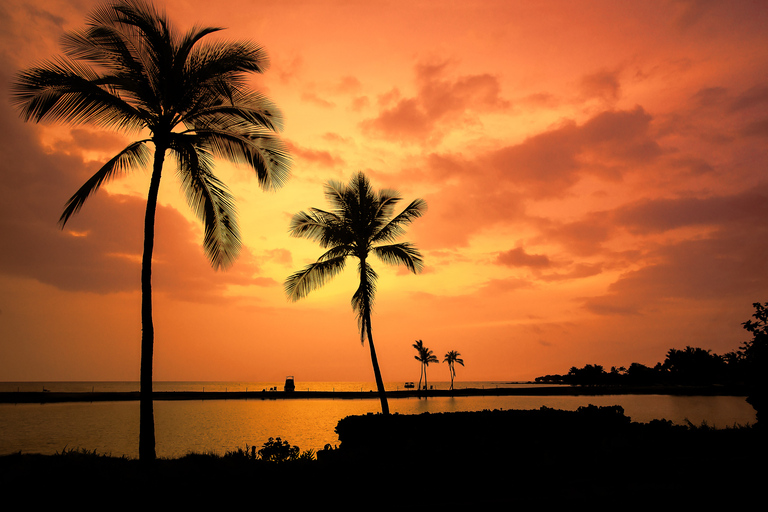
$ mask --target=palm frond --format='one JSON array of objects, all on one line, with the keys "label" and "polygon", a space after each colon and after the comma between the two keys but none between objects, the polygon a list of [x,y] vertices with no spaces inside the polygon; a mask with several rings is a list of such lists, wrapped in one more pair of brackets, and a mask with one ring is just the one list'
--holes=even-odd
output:
[{"label": "palm frond", "polygon": [[21,109],[21,117],[26,121],[32,120],[37,122],[47,120],[62,121],[74,124],[88,123],[100,126],[124,129],[139,129],[146,125],[146,120],[138,110],[113,93],[110,79],[102,77],[88,67],[66,59],[59,59],[19,73],[12,87],[12,102]]},{"label": "palm frond", "polygon": [[235,130],[200,129],[192,133],[188,132],[184,134],[195,139],[195,145],[217,157],[225,159],[237,164],[245,164],[255,171],[260,186],[266,190],[276,190],[282,187],[289,179],[292,160],[283,142],[278,138],[269,133],[251,134],[244,136]]},{"label": "palm frond", "polygon": [[208,92],[203,95],[201,91],[195,96],[189,95],[191,101],[189,106],[184,114],[183,121],[190,129],[207,128],[225,130],[231,129],[244,135],[252,134],[257,135],[266,131],[278,132],[283,129],[283,120],[281,111],[268,99],[262,95],[254,93],[248,94],[240,93],[230,102],[223,102],[220,96]]},{"label": "palm frond", "polygon": [[427,210],[427,203],[422,199],[416,199],[409,204],[402,212],[387,222],[373,237],[373,242],[389,242],[393,241],[404,234],[406,226],[413,222],[417,218],[423,216]]},{"label": "palm frond", "polygon": [[417,250],[413,244],[406,242],[400,243],[373,247],[372,250],[380,260],[387,264],[394,265],[403,265],[415,274],[421,272],[423,268],[423,261],[421,253]]},{"label": "palm frond", "polygon": [[287,278],[284,284],[285,293],[290,301],[294,302],[305,297],[312,291],[323,286],[327,282],[344,269],[346,262],[346,256],[341,256],[330,258],[325,258],[322,257],[314,263],[307,265],[304,269],[293,274]]},{"label": "palm frond", "polygon": [[113,179],[117,173],[124,173],[134,168],[147,165],[150,157],[150,152],[145,141],[135,141],[102,166],[68,201],[59,220],[59,224],[63,228],[71,216],[79,211],[88,197],[99,189],[101,185]]},{"label": "palm frond", "polygon": [[335,214],[321,210],[315,209],[311,209],[307,212],[299,212],[292,217],[289,227],[289,234],[291,237],[304,238],[318,242],[322,248],[326,248],[336,245],[348,245],[344,238],[345,235],[343,222]]},{"label": "palm frond", "polygon": [[204,224],[204,240],[203,244],[206,255],[215,269],[228,267],[238,255],[241,245],[234,201],[233,197],[224,184],[211,173],[212,162],[210,155],[199,151],[182,136],[172,138],[171,149],[177,157],[180,180],[190,206]]},{"label": "palm frond", "polygon": [[269,67],[269,59],[264,49],[260,46],[250,42],[217,42],[201,46],[191,53],[187,61],[187,73],[194,82],[200,86],[215,91],[222,97],[234,102],[233,97],[246,82],[246,74],[251,72],[262,73]]}]

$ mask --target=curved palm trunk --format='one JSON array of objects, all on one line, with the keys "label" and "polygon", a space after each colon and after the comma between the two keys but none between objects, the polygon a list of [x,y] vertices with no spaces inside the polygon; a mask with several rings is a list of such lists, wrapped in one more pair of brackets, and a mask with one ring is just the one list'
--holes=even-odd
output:
[{"label": "curved palm trunk", "polygon": [[385,415],[389,415],[389,410],[388,403],[379,366],[378,363],[373,341],[371,328],[370,315],[368,312],[367,326],[367,332],[371,356],[374,373],[383,414]]},{"label": "curved palm trunk", "polygon": [[142,324],[141,358],[140,375],[140,414],[139,457],[141,461],[150,462],[156,459],[154,414],[153,403],[153,355],[154,333],[152,314],[152,303],[151,268],[154,244],[155,218],[161,173],[164,160],[165,148],[157,145],[153,165],[153,169],[148,196],[145,217],[141,280],[142,300],[141,310]]},{"label": "curved palm trunk", "polygon": [[364,290],[362,308],[361,312],[368,339],[375,379],[382,409],[382,414],[389,415],[389,410],[388,403],[376,354],[372,335],[370,293],[369,295],[370,285],[368,281],[368,276],[365,257],[361,257],[360,271],[361,281],[361,288]]},{"label": "curved palm trunk", "polygon": [[450,374],[451,378],[450,390],[453,390],[453,386],[455,374],[455,370],[453,364],[453,362],[450,362],[449,365]]}]

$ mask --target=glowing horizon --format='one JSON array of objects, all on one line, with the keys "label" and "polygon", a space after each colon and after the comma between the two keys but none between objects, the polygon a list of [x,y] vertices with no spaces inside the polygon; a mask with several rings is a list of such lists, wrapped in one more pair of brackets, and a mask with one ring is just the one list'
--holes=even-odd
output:
[{"label": "glowing horizon", "polygon": [[[411,344],[420,338],[442,361],[429,369],[430,381],[449,380],[443,354],[457,349],[467,366],[457,368],[456,381],[526,380],[590,364],[617,366],[662,362],[668,349],[690,345],[725,354],[750,337],[740,326],[766,298],[768,164],[768,35],[764,31],[768,7],[748,2],[655,1],[633,5],[611,2],[409,2],[265,1],[256,6],[241,0],[219,5],[173,0],[158,3],[181,32],[196,24],[228,27],[215,37],[252,40],[264,46],[273,65],[252,83],[282,110],[287,124],[282,135],[294,156],[293,178],[277,193],[261,192],[250,172],[218,161],[215,170],[236,197],[244,247],[236,264],[225,272],[213,272],[202,253],[202,226],[189,209],[170,165],[166,166],[160,194],[154,265],[155,381],[279,381],[292,374],[302,381],[372,381],[368,347],[361,347],[350,302],[357,280],[355,265],[299,303],[287,302],[281,286],[286,277],[320,255],[318,245],[286,235],[291,214],[325,205],[322,183],[364,171],[375,188],[396,188],[407,201],[424,197],[430,208],[401,239],[415,243],[425,256],[426,270],[419,276],[373,261],[380,276],[372,325],[384,382],[415,381],[419,370]],[[86,127],[23,123],[9,104],[8,84],[17,71],[61,54],[60,35],[81,27],[97,1],[49,1],[42,5],[8,0],[0,23],[2,162],[0,233],[6,242],[0,254],[0,381],[139,380],[139,261],[148,173],[137,173],[114,182],[94,196],[61,232],[56,223],[66,200],[105,161],[136,136]]]}]

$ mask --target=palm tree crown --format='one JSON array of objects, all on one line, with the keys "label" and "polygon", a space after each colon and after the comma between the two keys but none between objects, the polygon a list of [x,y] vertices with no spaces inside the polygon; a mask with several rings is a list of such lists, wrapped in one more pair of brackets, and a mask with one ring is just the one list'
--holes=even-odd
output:
[{"label": "palm tree crown", "polygon": [[421,359],[424,369],[424,375],[425,389],[428,389],[427,372],[427,368],[429,364],[439,362],[438,358],[435,356],[432,350],[424,346],[421,355]]},{"label": "palm tree crown", "polygon": [[282,129],[281,113],[264,97],[246,88],[246,74],[265,71],[268,63],[264,50],[251,42],[200,42],[204,37],[222,29],[213,27],[195,28],[180,36],[165,16],[143,0],[119,0],[100,6],[88,17],[86,29],[66,35],[63,40],[65,56],[19,73],[12,88],[13,99],[24,120],[37,122],[49,120],[92,125],[149,135],[133,142],[106,163],[68,200],[59,221],[62,227],[100,187],[118,175],[153,163],[147,202],[142,267],[142,334],[140,459],[155,459],[152,402],[152,360],[154,333],[151,310],[151,266],[157,196],[166,151],[176,159],[178,175],[191,207],[204,223],[204,250],[214,269],[230,266],[241,246],[232,194],[213,172],[213,158],[221,158],[253,168],[263,189],[278,189],[289,177],[290,157],[274,133]]},{"label": "palm tree crown", "polygon": [[282,128],[281,114],[265,97],[244,87],[245,73],[265,71],[268,62],[264,49],[250,42],[200,44],[201,38],[222,29],[204,28],[190,31],[182,37],[175,33],[167,19],[150,5],[137,0],[124,0],[100,7],[88,18],[88,29],[66,35],[62,40],[66,56],[20,73],[14,86],[13,98],[25,120],[52,120],[132,131],[149,130],[149,137],[132,142],[94,174],[69,200],[59,220],[62,226],[81,208],[88,197],[118,174],[146,165],[151,159],[150,142],[155,145],[155,159],[162,158],[167,150],[176,158],[179,176],[190,205],[205,225],[204,248],[214,268],[227,267],[241,248],[232,195],[213,173],[213,156],[251,166],[264,188],[279,188],[289,176],[290,159],[281,142],[272,133]]},{"label": "palm tree crown", "polygon": [[423,265],[422,256],[414,246],[407,242],[395,242],[405,231],[404,227],[426,212],[426,203],[421,199],[413,200],[400,214],[394,215],[395,207],[402,199],[398,193],[389,189],[374,191],[364,173],[356,173],[347,185],[336,181],[329,181],[325,186],[325,195],[333,209],[327,211],[315,208],[294,215],[290,223],[290,236],[305,238],[318,242],[325,251],[316,261],[290,276],[284,284],[288,300],[295,301],[306,296],[313,290],[320,287],[344,269],[348,258],[357,258],[360,283],[352,299],[352,306],[357,315],[361,342],[368,340],[383,413],[388,414],[388,407],[373,342],[371,323],[371,316],[378,276],[369,263],[369,254],[373,253],[386,264],[403,265],[414,273],[421,272]]},{"label": "palm tree crown", "polygon": [[454,350],[453,350],[446,353],[443,362],[448,363],[451,378],[451,382],[450,389],[453,390],[453,384],[456,372],[455,371],[455,363],[459,363],[460,365],[464,366],[464,362],[462,358],[458,357],[462,354]]}]

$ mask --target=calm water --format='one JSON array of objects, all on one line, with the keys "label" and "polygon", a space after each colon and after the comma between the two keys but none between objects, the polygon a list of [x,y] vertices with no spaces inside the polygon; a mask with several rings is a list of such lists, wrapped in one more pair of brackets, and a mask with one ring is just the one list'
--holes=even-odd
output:
[{"label": "calm water", "polygon": [[[370,399],[352,400],[332,399],[161,401],[155,402],[157,452],[159,457],[179,457],[191,451],[223,453],[248,445],[260,447],[269,437],[280,437],[303,449],[322,449],[325,444],[338,445],[338,438],[334,430],[338,420],[346,416],[380,412],[380,403],[373,392]],[[0,404],[0,454],[17,452],[53,454],[67,448],[81,448],[114,455],[138,456],[139,402],[97,402],[92,403],[42,404]],[[683,397],[663,395],[618,395],[591,397],[475,397],[390,399],[392,413],[410,414],[498,409],[537,409],[543,406],[571,411],[585,405],[621,405],[632,421],[647,422],[656,419],[667,419],[682,425],[688,420],[695,424],[705,422],[719,428],[755,423],[754,409],[741,397]],[[43,388],[53,391],[138,391],[138,383],[0,383],[0,391],[38,391]],[[162,383],[156,383],[156,390],[229,391],[282,389],[283,382],[243,383]],[[297,383],[297,390],[373,390],[373,383]],[[507,387],[513,385],[488,382],[461,382],[456,387]],[[387,389],[402,389],[402,383],[387,384]],[[449,383],[437,382],[435,388],[447,388]]]}]

